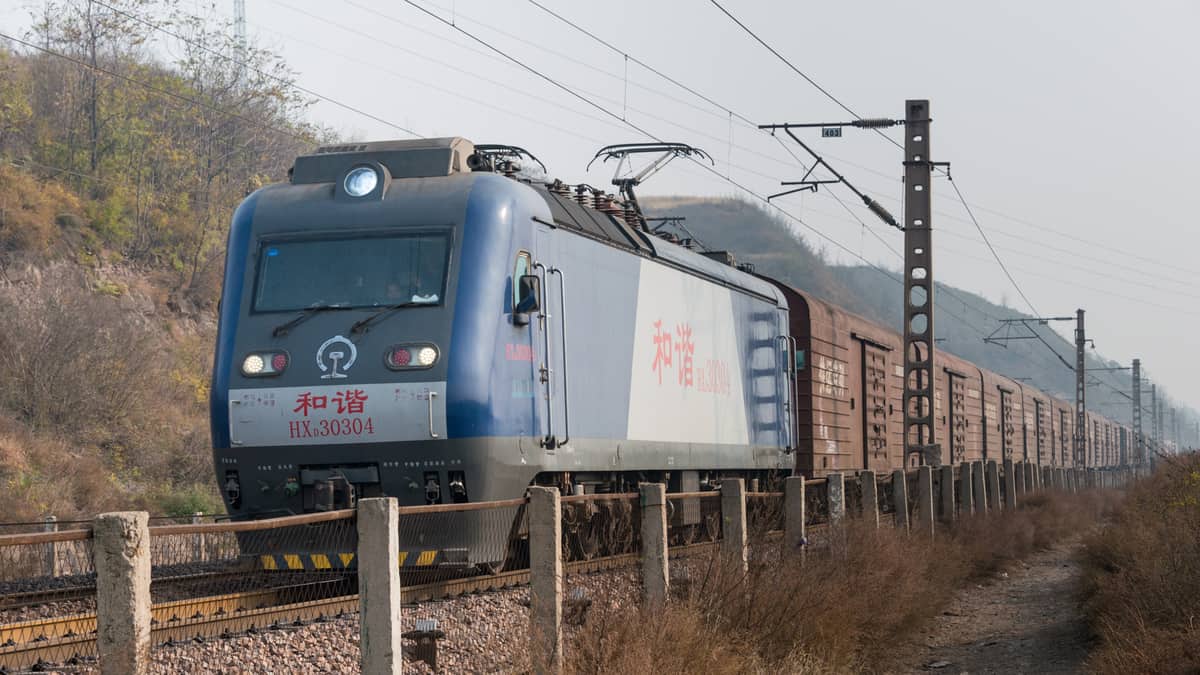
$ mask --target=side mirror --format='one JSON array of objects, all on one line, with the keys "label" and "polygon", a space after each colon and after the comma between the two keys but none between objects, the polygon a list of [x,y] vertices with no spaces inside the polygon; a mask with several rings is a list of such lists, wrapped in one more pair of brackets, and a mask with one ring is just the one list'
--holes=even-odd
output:
[{"label": "side mirror", "polygon": [[527,314],[540,311],[541,307],[541,278],[536,275],[527,274],[519,277],[518,282],[517,304],[514,308],[514,315]]}]

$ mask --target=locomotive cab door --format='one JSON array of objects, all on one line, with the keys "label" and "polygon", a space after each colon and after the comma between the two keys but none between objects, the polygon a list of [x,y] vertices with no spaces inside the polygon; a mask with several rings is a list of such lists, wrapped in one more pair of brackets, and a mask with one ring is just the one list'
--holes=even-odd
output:
[{"label": "locomotive cab door", "polygon": [[537,224],[531,273],[540,278],[541,301],[534,328],[537,399],[542,401],[537,417],[541,419],[541,432],[540,445],[550,455],[570,442],[570,418],[569,414],[566,325],[566,287],[565,272],[554,264],[555,254],[550,229]]}]

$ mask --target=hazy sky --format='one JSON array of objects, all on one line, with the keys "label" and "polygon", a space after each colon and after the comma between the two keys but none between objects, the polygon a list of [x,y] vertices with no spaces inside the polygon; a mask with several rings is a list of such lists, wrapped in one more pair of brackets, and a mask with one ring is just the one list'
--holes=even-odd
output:
[{"label": "hazy sky", "polygon": [[[1194,287],[1196,159],[1200,154],[1200,52],[1195,43],[1200,3],[1191,1],[1101,2],[1066,1],[778,2],[722,0],[722,4],[823,87],[863,117],[901,117],[905,98],[931,99],[933,159],[953,162],[952,173],[1000,255],[1039,314],[1064,316],[1083,306],[1099,352],[1127,364],[1136,355],[1169,393],[1200,405],[1200,363],[1189,354],[1193,334],[1200,332],[1200,290]],[[763,49],[707,0],[587,3],[545,0],[545,5],[720,104],[714,107],[549,16],[527,0],[439,0],[419,3],[664,140],[691,142],[712,154],[718,172],[762,195],[779,191],[778,180],[798,179],[803,171],[776,140],[729,115],[728,110],[757,122],[844,121],[851,116]],[[612,168],[583,169],[600,145],[647,138],[401,1],[333,0],[246,0],[249,35],[286,56],[304,87],[425,136],[461,135],[476,141],[521,145],[539,155],[555,177],[606,186]],[[992,259],[949,184],[934,183],[935,277],[1032,312]],[[900,216],[901,151],[872,132],[848,129],[842,139],[822,140],[814,130],[805,138],[848,178]],[[825,192],[777,200],[779,206],[873,263],[898,270],[900,260]],[[645,185],[644,194],[737,195],[733,184],[680,161]],[[402,131],[323,101],[312,107],[313,118],[357,139],[405,138]],[[903,238],[865,212],[846,189],[833,187],[857,215],[897,251]],[[21,2],[0,0],[0,24],[12,31],[28,25]],[[857,260],[798,224],[798,231],[840,263]],[[217,0],[213,12],[231,16],[234,0]]]}]

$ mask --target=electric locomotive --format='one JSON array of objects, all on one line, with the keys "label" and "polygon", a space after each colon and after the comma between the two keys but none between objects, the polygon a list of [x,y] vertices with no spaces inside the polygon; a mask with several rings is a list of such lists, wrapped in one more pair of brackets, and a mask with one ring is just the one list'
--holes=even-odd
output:
[{"label": "electric locomotive", "polygon": [[[568,493],[629,491],[641,480],[664,480],[672,490],[700,490],[727,476],[751,477],[790,473],[796,436],[787,302],[778,288],[762,279],[650,234],[638,212],[595,191],[519,179],[506,157],[524,152],[507,146],[476,146],[462,137],[333,146],[296,159],[287,183],[260,188],[238,207],[230,228],[211,399],[214,469],[233,518],[256,518],[350,507],[358,497],[393,496],[404,506],[520,498],[529,484],[557,485]],[[441,551],[436,560],[472,564],[494,562],[500,554],[479,543],[477,528],[467,521],[423,540]]]}]

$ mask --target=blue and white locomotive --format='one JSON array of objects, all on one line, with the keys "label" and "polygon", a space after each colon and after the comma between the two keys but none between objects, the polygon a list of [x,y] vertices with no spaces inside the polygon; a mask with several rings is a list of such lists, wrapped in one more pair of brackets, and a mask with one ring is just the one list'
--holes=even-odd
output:
[{"label": "blue and white locomotive", "polygon": [[[795,433],[786,301],[775,285],[649,233],[637,214],[587,190],[521,180],[501,166],[495,147],[452,138],[330,146],[296,159],[288,182],[252,193],[235,212],[229,236],[211,400],[215,468],[229,511],[237,519],[293,514],[351,506],[358,496],[394,496],[402,506],[519,498],[530,484],[556,485],[568,492],[619,492],[646,480],[664,480],[672,491],[700,490],[726,476],[757,477],[790,473]],[[443,546],[471,548],[448,532]]]}]

